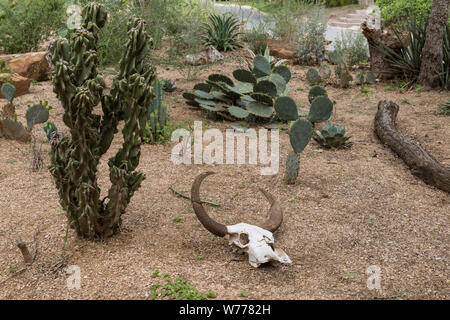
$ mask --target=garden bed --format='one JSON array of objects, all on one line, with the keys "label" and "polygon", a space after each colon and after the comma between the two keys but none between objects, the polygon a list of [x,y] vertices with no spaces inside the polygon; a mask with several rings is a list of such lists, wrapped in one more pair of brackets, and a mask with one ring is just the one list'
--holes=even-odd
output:
[{"label": "garden bed", "polygon": [[[280,133],[280,170],[276,176],[260,176],[260,165],[173,165],[170,156],[173,145],[143,145],[139,168],[148,176],[132,199],[124,217],[121,233],[101,242],[80,241],[71,229],[65,242],[66,220],[50,173],[45,169],[35,173],[30,172],[31,156],[28,145],[0,139],[0,262],[0,282],[22,266],[22,257],[16,245],[17,237],[32,244],[35,230],[40,230],[37,235],[38,253],[32,267],[1,285],[0,299],[149,299],[150,286],[158,280],[151,277],[155,270],[188,280],[201,292],[213,291],[219,299],[448,299],[449,229],[449,215],[450,201],[448,193],[432,188],[411,174],[405,164],[387,148],[382,146],[372,130],[379,100],[390,99],[400,105],[396,128],[404,135],[413,138],[443,164],[450,165],[449,132],[448,117],[435,115],[439,104],[450,99],[448,92],[414,90],[402,92],[392,83],[371,84],[372,93],[360,95],[360,87],[353,86],[345,90],[327,86],[329,97],[337,102],[335,122],[344,126],[352,137],[351,149],[325,150],[312,141],[300,156],[300,172],[296,185],[288,186],[283,181],[285,160],[290,151],[289,138],[285,132]],[[202,197],[220,203],[220,207],[207,207],[213,218],[228,225],[240,222],[259,223],[265,220],[269,206],[257,187],[270,191],[280,203],[284,213],[284,224],[275,234],[276,244],[286,252],[293,262],[289,265],[270,265],[255,269],[248,264],[246,256],[235,255],[226,240],[212,237],[197,220],[189,201],[175,195],[169,187],[188,193],[196,175],[211,170],[218,174],[203,183]],[[225,62],[200,69],[197,79],[187,81],[174,67],[158,67],[158,77],[176,82],[178,90],[166,94],[165,102],[171,106],[171,121],[181,127],[193,126],[193,121],[201,119],[205,128],[218,128],[223,132],[230,127],[230,122],[213,122],[205,119],[204,114],[187,106],[181,94],[214,72],[229,74],[240,65],[237,56],[246,54],[244,49],[226,55]],[[32,83],[30,93],[14,100],[19,118],[23,123],[27,104],[47,99],[52,107],[50,118],[63,132],[62,108],[55,96],[50,82]],[[304,78],[308,68],[292,65],[291,97],[307,106],[309,86]],[[64,268],[70,265],[79,265],[81,273],[81,289],[68,290]],[[101,187],[108,183],[107,159],[120,148],[120,139],[116,138],[111,148],[101,161],[99,168]],[[381,269],[381,290],[368,290],[366,269],[374,264]],[[49,164],[49,156],[44,153],[45,166]]]}]

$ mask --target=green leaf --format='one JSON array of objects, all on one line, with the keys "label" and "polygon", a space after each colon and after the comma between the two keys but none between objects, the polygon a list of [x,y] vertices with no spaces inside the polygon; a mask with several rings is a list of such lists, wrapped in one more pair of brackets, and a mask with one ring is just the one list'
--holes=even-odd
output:
[{"label": "green leaf", "polygon": [[246,110],[242,108],[234,106],[232,106],[228,108],[228,112],[234,117],[240,119],[244,119],[248,117],[249,116],[249,112]]},{"label": "green leaf", "polygon": [[284,78],[286,84],[287,83],[290,81],[291,77],[291,73],[288,67],[287,67],[283,65],[276,67],[271,71],[274,73],[278,74]]},{"label": "green leaf", "polygon": [[232,72],[235,79],[241,82],[256,84],[257,81],[255,77],[250,71],[243,69],[238,69]]},{"label": "green leaf", "polygon": [[258,55],[260,56],[256,56],[253,61],[254,65],[254,70],[257,74],[257,76],[265,76],[270,75],[271,71],[271,67],[269,62],[265,57]]},{"label": "green leaf", "polygon": [[27,109],[26,115],[27,125],[28,129],[31,130],[34,124],[41,123],[45,123],[49,118],[49,110],[44,106],[40,104],[36,104]]},{"label": "green leaf", "polygon": [[310,122],[304,119],[300,119],[296,121],[291,125],[289,136],[290,134],[290,142],[294,152],[298,153],[302,152],[311,140],[313,134],[313,130],[312,126]]},{"label": "green leaf", "polygon": [[2,87],[1,88],[1,92],[3,96],[4,97],[11,103],[13,100],[16,92],[16,88],[12,84],[8,83],[3,83]]},{"label": "green leaf", "polygon": [[327,121],[331,116],[333,108],[333,104],[329,98],[320,96],[320,97],[315,98],[311,105],[309,113],[307,119],[312,122],[315,123],[324,122],[322,121]]},{"label": "green leaf", "polygon": [[277,96],[277,88],[275,84],[271,81],[267,80],[263,80],[259,82],[254,86],[254,92],[259,92],[264,93],[274,98]]},{"label": "green leaf", "polygon": [[273,114],[273,108],[270,106],[256,102],[250,102],[247,106],[247,111],[250,113],[260,117],[266,118],[270,118]]},{"label": "green leaf", "polygon": [[297,106],[292,98],[285,96],[286,97],[281,97],[276,100],[274,108],[278,115],[282,120],[288,121],[293,120],[297,120],[299,115],[298,114]]},{"label": "green leaf", "polygon": [[209,80],[213,82],[222,82],[227,84],[232,87],[234,86],[234,84],[232,80],[228,77],[224,75],[220,74],[212,74],[208,77],[208,81]]}]

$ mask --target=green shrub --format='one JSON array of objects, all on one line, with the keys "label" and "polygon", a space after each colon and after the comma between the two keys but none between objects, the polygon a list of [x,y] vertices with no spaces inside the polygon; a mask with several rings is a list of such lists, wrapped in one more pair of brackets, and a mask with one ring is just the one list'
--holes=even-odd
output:
[{"label": "green shrub", "polygon": [[32,51],[37,49],[41,41],[48,37],[52,31],[57,30],[64,25],[64,18],[66,7],[66,0],[24,0],[18,1],[0,0],[0,52],[7,54],[19,53]]},{"label": "green shrub", "polygon": [[346,61],[348,66],[352,66],[354,65],[368,62],[369,58],[369,50],[367,41],[365,37],[360,33],[356,34],[349,31],[345,32],[343,31],[340,35],[335,41],[334,46],[335,50],[340,53],[341,57],[342,55]]},{"label": "green shrub", "polygon": [[327,22],[323,19],[324,9],[322,6],[315,6],[310,9],[306,15],[300,22],[298,32],[299,36],[300,36],[298,40],[299,44],[297,48],[296,57],[298,63],[304,65],[320,64],[324,57],[325,53],[325,33],[327,29]]},{"label": "green shrub", "polygon": [[272,28],[273,35],[275,38],[279,38],[286,41],[296,41],[301,33],[300,27],[302,23],[303,18],[311,8],[313,5],[313,3],[309,1],[285,0],[282,3],[279,9],[272,13],[274,24]]},{"label": "green shrub", "polygon": [[[210,8],[201,5],[201,0],[168,0],[134,1],[136,5],[129,1],[122,1],[96,0],[105,6],[109,13],[109,23],[102,29],[100,39],[98,45],[98,53],[101,67],[116,64],[119,62],[122,52],[121,50],[127,39],[127,24],[129,19],[133,16],[139,16],[146,21],[146,32],[153,38],[153,48],[157,49],[161,48],[163,42],[163,38],[169,36],[169,42],[172,38],[176,38],[174,42],[177,46],[178,52],[181,45],[192,46],[185,43],[193,37],[186,36],[187,33],[191,34],[195,31],[198,39],[201,22],[206,20],[210,12]],[[86,4],[92,0],[82,0],[81,3]]]},{"label": "green shrub", "polygon": [[[379,51],[384,55],[384,59],[391,67],[391,69],[384,71],[394,76],[400,77],[407,81],[409,85],[416,82],[419,76],[422,62],[422,52],[425,44],[428,21],[420,21],[412,20],[406,23],[406,28],[410,35],[410,39],[409,43],[403,43],[399,53],[395,51],[380,42],[376,48]],[[449,71],[450,67],[450,25],[448,25],[445,34],[444,32],[443,50],[442,73],[435,75],[440,77],[443,89],[449,89],[450,79]],[[398,30],[394,29],[399,41],[401,41]]]},{"label": "green shrub", "polygon": [[325,3],[325,4],[327,7],[331,7],[344,6],[354,4],[358,4],[358,0],[326,0]]},{"label": "green shrub", "polygon": [[419,19],[428,19],[430,13],[433,0],[377,0],[376,4],[380,7],[382,17],[385,25],[398,24],[406,19],[406,18],[415,17]]},{"label": "green shrub", "polygon": [[268,45],[269,36],[266,30],[266,28],[265,24],[261,23],[256,26],[252,28],[252,30],[244,35],[244,40],[248,42],[249,46],[249,49],[255,53],[257,55],[263,55]]}]

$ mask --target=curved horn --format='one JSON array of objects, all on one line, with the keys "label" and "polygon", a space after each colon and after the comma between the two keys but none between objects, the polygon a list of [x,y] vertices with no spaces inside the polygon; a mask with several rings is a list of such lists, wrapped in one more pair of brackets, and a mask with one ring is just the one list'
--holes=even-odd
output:
[{"label": "curved horn", "polygon": [[210,217],[206,212],[201,202],[200,197],[200,186],[203,180],[208,176],[215,173],[213,172],[206,172],[199,175],[195,180],[192,186],[191,191],[191,200],[194,211],[197,217],[204,227],[210,232],[220,237],[226,236],[227,232],[227,227],[224,225],[217,222]]},{"label": "curved horn", "polygon": [[283,214],[281,208],[279,204],[274,198],[274,197],[263,189],[261,188],[260,188],[258,189],[262,192],[269,202],[271,206],[269,212],[269,216],[268,218],[260,227],[269,231],[273,233],[274,232],[280,227],[283,219]]}]

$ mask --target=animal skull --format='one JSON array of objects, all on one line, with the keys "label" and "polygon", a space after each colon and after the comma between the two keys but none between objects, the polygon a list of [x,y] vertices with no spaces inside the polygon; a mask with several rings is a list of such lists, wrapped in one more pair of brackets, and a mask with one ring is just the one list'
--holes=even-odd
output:
[{"label": "animal skull", "polygon": [[211,172],[205,172],[197,177],[194,182],[191,191],[191,200],[196,215],[199,220],[207,230],[216,235],[221,237],[229,235],[230,244],[234,244],[240,252],[244,252],[248,254],[249,258],[249,263],[254,267],[258,267],[262,264],[272,261],[278,261],[282,263],[291,263],[291,260],[283,250],[274,247],[274,240],[273,233],[278,229],[282,222],[283,216],[281,209],[277,201],[268,193],[264,190],[260,189],[271,204],[268,220],[261,226],[257,226],[244,223],[239,223],[235,225],[226,226],[215,221],[208,215],[202,205],[199,194],[200,185],[204,178],[215,173]]},{"label": "animal skull", "polygon": [[246,252],[249,257],[249,263],[254,267],[258,267],[262,264],[272,261],[278,261],[282,263],[290,263],[292,262],[285,252],[278,248],[274,248],[274,239],[273,234],[269,231],[256,226],[244,223],[240,223],[231,226],[227,226],[228,233],[230,236],[230,244],[233,244],[239,248],[242,252]]}]

